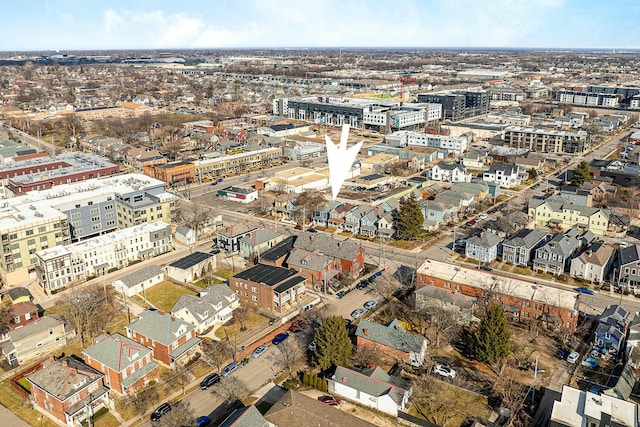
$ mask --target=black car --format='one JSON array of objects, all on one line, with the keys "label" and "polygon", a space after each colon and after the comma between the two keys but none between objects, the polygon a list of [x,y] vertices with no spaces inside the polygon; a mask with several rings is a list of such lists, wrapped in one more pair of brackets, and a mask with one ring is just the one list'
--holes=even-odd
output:
[{"label": "black car", "polygon": [[160,418],[165,414],[171,411],[171,406],[167,403],[163,403],[155,409],[151,415],[150,420],[150,421],[154,422],[159,421]]},{"label": "black car", "polygon": [[368,280],[363,280],[356,285],[356,289],[362,289],[366,288],[369,284]]},{"label": "black car", "polygon": [[312,228],[308,228],[307,231],[307,232],[311,233],[315,233],[319,232],[317,230]]},{"label": "black car", "polygon": [[200,385],[201,390],[205,390],[209,387],[210,387],[216,383],[220,382],[220,378],[218,374],[217,373],[213,373],[204,378]]}]

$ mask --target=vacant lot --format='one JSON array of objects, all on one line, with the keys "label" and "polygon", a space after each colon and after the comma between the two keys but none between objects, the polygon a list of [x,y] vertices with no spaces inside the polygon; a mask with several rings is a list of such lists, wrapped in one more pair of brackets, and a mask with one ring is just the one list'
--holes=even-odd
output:
[{"label": "vacant lot", "polygon": [[[179,285],[166,281],[155,286],[146,291],[146,298],[148,302],[158,309],[167,312],[169,312],[182,294],[196,295],[196,293]],[[144,304],[144,299],[139,296],[135,298]]]}]

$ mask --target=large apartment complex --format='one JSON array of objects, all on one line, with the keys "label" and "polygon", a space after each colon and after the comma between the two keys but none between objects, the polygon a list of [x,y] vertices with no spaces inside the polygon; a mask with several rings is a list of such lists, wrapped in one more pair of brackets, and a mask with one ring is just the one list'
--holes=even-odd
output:
[{"label": "large apartment complex", "polygon": [[580,154],[589,148],[587,140],[587,132],[583,130],[573,131],[549,130],[551,129],[528,127],[510,126],[505,129],[505,140],[508,145],[515,148],[526,149],[532,152],[561,154],[562,153]]}]

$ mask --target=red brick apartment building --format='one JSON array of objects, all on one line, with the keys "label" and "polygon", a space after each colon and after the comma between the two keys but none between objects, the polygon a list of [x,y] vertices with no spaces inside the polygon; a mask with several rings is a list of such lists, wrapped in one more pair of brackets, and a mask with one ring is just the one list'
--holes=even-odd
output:
[{"label": "red brick apartment building", "polygon": [[434,286],[483,300],[492,299],[501,304],[510,318],[521,322],[540,321],[544,323],[549,327],[557,327],[572,331],[576,330],[580,305],[580,297],[578,293],[537,284],[533,282],[500,275],[499,273],[480,270],[433,260],[426,260],[418,269],[416,275],[417,289],[426,286]]},{"label": "red brick apartment building", "polygon": [[281,313],[285,312],[306,293],[306,279],[300,275],[295,270],[264,264],[258,264],[229,278],[229,287],[237,294],[241,304],[252,305],[264,309]]}]

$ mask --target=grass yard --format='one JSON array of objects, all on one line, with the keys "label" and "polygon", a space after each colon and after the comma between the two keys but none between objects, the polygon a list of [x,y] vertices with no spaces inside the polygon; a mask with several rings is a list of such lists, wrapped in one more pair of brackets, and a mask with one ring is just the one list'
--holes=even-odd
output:
[{"label": "grass yard", "polygon": [[407,241],[403,240],[394,240],[388,243],[388,245],[392,247],[396,247],[401,249],[410,250],[414,249],[421,245],[423,243],[420,241],[415,241],[411,240]]},{"label": "grass yard", "polygon": [[131,322],[128,322],[127,317],[125,313],[121,313],[115,320],[114,318],[113,324],[109,329],[110,333],[112,334],[119,333],[124,336],[127,336],[125,328],[125,326],[129,324]]},{"label": "grass yard", "polygon": [[28,392],[30,392],[30,385],[29,381],[25,378],[22,378],[16,382],[19,384]]},{"label": "grass yard", "polygon": [[[428,403],[421,406],[421,411],[417,410],[415,405],[420,403],[415,402],[408,413],[421,418],[425,418],[423,414],[427,414],[428,420],[438,425],[446,425],[450,427],[460,426],[471,417],[476,417],[488,419],[491,414],[491,409],[488,404],[487,397],[464,389],[442,381],[434,390],[429,400],[431,404]],[[444,406],[442,402],[448,402]]]},{"label": "grass yard", "polygon": [[38,412],[28,407],[28,402],[11,387],[8,380],[0,381],[0,403],[12,412],[29,424],[33,426],[52,427],[56,427],[57,425],[46,417],[42,415]]},{"label": "grass yard", "polygon": [[218,268],[214,271],[214,275],[226,279],[227,279],[235,274],[234,273],[233,270],[229,269],[222,268]]},{"label": "grass yard", "polygon": [[166,281],[153,287],[146,291],[147,300],[157,308],[157,309],[162,310],[168,313],[182,294],[196,295],[196,293],[179,285]]}]

